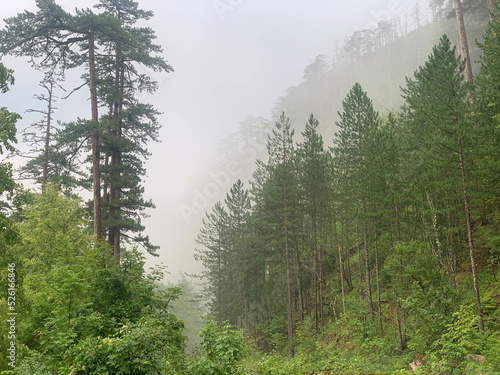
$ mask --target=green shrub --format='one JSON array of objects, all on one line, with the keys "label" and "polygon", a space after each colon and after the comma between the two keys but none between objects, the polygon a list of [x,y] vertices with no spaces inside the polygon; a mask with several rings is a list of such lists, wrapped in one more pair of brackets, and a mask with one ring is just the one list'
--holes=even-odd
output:
[{"label": "green shrub", "polygon": [[234,328],[229,324],[219,324],[208,317],[199,333],[201,341],[198,347],[198,352],[193,358],[189,367],[189,374],[196,375],[233,375],[242,373],[237,363],[244,357],[244,338],[242,333]]}]

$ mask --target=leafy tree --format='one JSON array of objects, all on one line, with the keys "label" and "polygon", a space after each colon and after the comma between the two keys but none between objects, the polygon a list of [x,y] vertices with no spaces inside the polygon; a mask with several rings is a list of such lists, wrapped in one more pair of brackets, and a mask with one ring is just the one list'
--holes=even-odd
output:
[{"label": "leafy tree", "polygon": [[164,314],[159,316],[144,317],[135,323],[124,324],[117,333],[109,337],[90,337],[79,342],[68,354],[71,359],[71,372],[76,375],[114,373],[123,373],[147,375],[151,374],[179,374],[184,368],[184,354],[185,338],[182,333],[184,326],[173,314]]},{"label": "leafy tree", "polygon": [[[17,132],[15,124],[22,117],[16,113],[9,112],[6,107],[0,107],[0,155],[7,151],[14,151],[13,143],[17,143],[16,134]],[[14,188],[14,184],[12,178],[12,169],[10,163],[0,163],[0,195],[7,191],[12,191]],[[13,70],[7,68],[0,62],[0,92],[5,94],[9,89],[9,85],[14,84]]]},{"label": "leafy tree", "polygon": [[188,373],[208,375],[232,375],[239,374],[238,361],[243,358],[244,351],[243,346],[244,341],[242,333],[236,330],[229,323],[221,324],[208,317],[199,333],[201,338],[198,356],[196,356],[190,365]]}]

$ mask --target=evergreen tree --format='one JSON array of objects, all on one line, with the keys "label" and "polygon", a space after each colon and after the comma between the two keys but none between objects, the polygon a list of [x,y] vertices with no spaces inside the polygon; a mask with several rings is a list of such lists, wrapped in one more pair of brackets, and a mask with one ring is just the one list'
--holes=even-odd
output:
[{"label": "evergreen tree", "polygon": [[228,267],[229,272],[228,279],[228,289],[233,291],[229,293],[229,323],[235,325],[245,317],[248,301],[244,298],[245,292],[244,280],[245,268],[244,259],[247,257],[245,253],[247,250],[247,224],[250,207],[250,200],[248,191],[243,187],[243,183],[238,179],[232,186],[225,200],[228,216],[228,237],[229,242]]},{"label": "evergreen tree", "polygon": [[[86,78],[90,91],[91,103],[91,121],[89,125],[91,136],[92,156],[93,194],[94,236],[97,240],[101,238],[101,195],[99,138],[96,63],[95,53],[96,47],[96,39],[99,33],[116,35],[117,29],[117,24],[115,20],[109,17],[99,16],[88,10],[82,11],[77,9],[77,15],[73,16],[66,12],[52,0],[37,0],[38,13],[26,12],[5,20],[6,28],[0,32],[0,49],[3,55],[9,53],[15,56],[30,56],[33,65],[39,69],[56,70],[60,69],[63,73],[66,69],[86,65],[88,74]],[[84,50],[79,53],[78,48]]]},{"label": "evergreen tree", "polygon": [[324,149],[322,136],[318,132],[319,123],[311,113],[306,125],[305,130],[302,134],[304,138],[304,142],[298,145],[297,152],[299,159],[299,180],[302,191],[302,204],[304,208],[303,212],[306,220],[306,231],[309,242],[311,258],[311,292],[313,315],[315,328],[324,324],[323,309],[324,263],[326,243],[326,235],[331,228],[327,224],[330,197],[329,190],[328,157]]},{"label": "evergreen tree", "polygon": [[292,246],[294,227],[297,214],[297,202],[298,196],[295,163],[295,153],[293,141],[294,132],[289,119],[283,112],[269,137],[267,147],[269,155],[267,166],[269,173],[269,178],[266,184],[266,220],[271,229],[272,246],[275,247],[279,256],[284,256],[285,264],[287,296],[286,300],[287,312],[287,332],[289,353],[293,356],[294,328],[294,322],[292,302]]},{"label": "evergreen tree", "polygon": [[202,221],[202,227],[196,239],[196,243],[204,247],[200,249],[196,248],[195,259],[201,262],[205,268],[201,275],[204,282],[203,291],[204,299],[208,301],[209,310],[212,316],[220,323],[226,321],[228,312],[226,305],[229,299],[228,288],[228,271],[230,267],[229,262],[228,220],[229,220],[227,212],[220,201],[214,205],[211,213],[206,213],[206,217]]},{"label": "evergreen tree", "polygon": [[[423,142],[421,162],[425,164],[426,169],[442,176],[444,172],[448,174],[449,179],[439,179],[432,185],[432,189],[441,189],[452,192],[450,207],[455,199],[462,200],[465,215],[465,228],[469,251],[476,304],[478,327],[480,331],[484,331],[480,298],[471,215],[472,207],[470,201],[470,178],[469,174],[471,162],[469,148],[471,144],[470,139],[473,128],[467,116],[470,111],[470,103],[468,99],[468,91],[469,87],[464,80],[464,60],[456,56],[456,49],[451,47],[451,41],[444,35],[437,46],[433,50],[426,63],[414,73],[414,79],[407,78],[406,86],[403,90],[406,106],[405,110],[408,117],[409,125],[413,130],[413,134],[419,134],[419,138]],[[460,190],[455,189],[459,186]]]},{"label": "evergreen tree", "polygon": [[[147,143],[158,138],[159,125],[157,119],[158,113],[151,105],[139,103],[135,97],[138,92],[154,92],[157,86],[146,74],[139,73],[137,66],[141,65],[154,70],[168,72],[173,70],[160,55],[162,49],[153,42],[155,35],[151,28],[133,26],[137,22],[148,19],[154,14],[139,9],[136,2],[128,0],[103,1],[95,7],[103,10],[98,14],[88,10],[77,10],[74,16],[64,11],[52,0],[38,0],[38,13],[27,12],[6,20],[7,27],[2,32],[2,51],[18,56],[29,55],[38,68],[65,69],[87,65],[87,73],[83,77],[89,86],[91,95],[91,121],[76,121],[58,137],[62,143],[58,148],[67,148],[67,159],[73,159],[78,152],[92,150],[91,164],[93,197],[94,232],[97,239],[107,231],[108,241],[113,245],[115,258],[119,259],[122,237],[142,243],[151,254],[155,255],[157,247],[150,244],[148,238],[140,235],[131,236],[126,232],[141,233],[144,229],[140,222],[145,210],[155,206],[143,197],[142,178],[145,174],[143,159],[148,157]],[[100,105],[109,108],[109,114],[99,118],[98,109]],[[101,209],[101,187],[104,193],[104,203]],[[67,144],[78,148],[68,149]],[[95,53],[100,47],[101,53]],[[90,142],[90,148],[84,147]],[[87,188],[88,181],[84,181]]]},{"label": "evergreen tree", "polygon": [[[44,91],[40,94],[36,94],[35,98],[45,104],[45,109],[29,109],[28,112],[38,113],[43,117],[22,131],[24,143],[29,145],[30,149],[25,153],[18,152],[20,155],[29,159],[27,163],[21,167],[21,179],[35,179],[38,183],[46,184],[49,179],[57,180],[58,178],[57,171],[59,166],[53,145],[55,129],[53,114],[56,108],[55,105],[57,98],[55,90],[62,87],[58,82],[62,77],[57,77],[51,73],[46,73],[44,79],[38,84]],[[65,181],[67,185],[70,181]]]},{"label": "evergreen tree", "polygon": [[[354,215],[353,219],[357,236],[361,226],[362,235],[364,270],[364,276],[366,288],[366,297],[370,315],[374,317],[370,270],[369,257],[369,229],[370,225],[368,216],[369,208],[367,200],[371,189],[368,178],[370,171],[369,149],[373,132],[378,128],[380,121],[378,112],[374,110],[372,102],[357,82],[347,95],[342,104],[343,112],[339,114],[340,120],[335,124],[340,128],[334,139],[335,146],[333,150],[336,160],[337,167],[342,171],[346,189],[341,192],[350,198],[349,209]],[[361,253],[359,250],[359,269],[361,282],[362,262]],[[360,282],[360,299],[364,294],[362,285]],[[358,237],[358,250],[360,239]]]},{"label": "evergreen tree", "polygon": [[[173,70],[159,54],[163,50],[154,43],[155,33],[149,28],[134,26],[139,22],[147,20],[153,16],[153,12],[139,9],[137,2],[129,0],[103,0],[96,7],[103,10],[103,15],[117,20],[120,26],[120,35],[113,35],[101,41],[106,54],[97,60],[100,79],[99,94],[102,101],[109,109],[109,114],[104,122],[105,126],[101,148],[105,156],[105,166],[103,171],[104,187],[104,208],[106,215],[103,225],[107,230],[108,242],[113,246],[115,258],[119,258],[121,238],[129,231],[140,232],[145,228],[140,224],[139,216],[145,209],[154,207],[153,203],[142,198],[143,189],[140,185],[145,172],[142,159],[148,158],[147,144],[151,141],[157,141],[160,125],[157,120],[159,113],[151,105],[140,103],[136,98],[137,93],[144,92],[153,93],[158,85],[149,76],[138,72],[139,65],[160,72],[169,72]],[[147,238],[135,237],[144,244],[149,252],[154,253],[157,247],[150,245]]]}]

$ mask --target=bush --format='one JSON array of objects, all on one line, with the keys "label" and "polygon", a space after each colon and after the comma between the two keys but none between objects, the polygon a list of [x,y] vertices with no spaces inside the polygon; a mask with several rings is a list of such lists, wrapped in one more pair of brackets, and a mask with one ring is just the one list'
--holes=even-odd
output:
[{"label": "bush", "polygon": [[219,324],[209,317],[202,328],[199,333],[201,340],[198,348],[198,352],[193,359],[189,367],[189,373],[193,375],[233,375],[241,373],[238,363],[244,356],[244,341],[243,334],[239,331],[235,329],[229,324]]}]

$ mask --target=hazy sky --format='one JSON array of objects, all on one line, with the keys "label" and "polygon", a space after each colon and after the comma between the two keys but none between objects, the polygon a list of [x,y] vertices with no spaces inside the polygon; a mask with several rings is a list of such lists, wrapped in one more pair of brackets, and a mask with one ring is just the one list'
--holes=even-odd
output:
[{"label": "hazy sky", "polygon": [[[320,54],[334,56],[336,40],[340,42],[356,30],[373,26],[386,16],[405,18],[418,0],[138,0],[141,8],[155,11],[155,17],[147,24],[157,32],[158,42],[164,49],[164,56],[175,69],[174,73],[153,75],[159,82],[159,90],[152,96],[142,97],[163,113],[161,120],[163,127],[161,134],[162,143],[151,145],[152,155],[147,165],[146,197],[152,199],[157,207],[145,222],[152,242],[161,246],[159,258],[151,258],[149,263],[165,262],[174,277],[181,271],[192,273],[200,269],[193,259],[194,241],[203,214],[191,216],[188,223],[179,212],[181,205],[191,205],[197,191],[205,187],[196,185],[195,177],[216,171],[208,171],[217,140],[237,130],[239,122],[249,115],[268,117],[275,102],[287,88],[300,82],[303,70],[310,60]],[[22,129],[35,119],[24,111],[40,104],[32,99],[41,76],[32,70],[27,63],[6,57],[4,64],[15,70],[16,85],[8,94],[2,95],[2,105],[23,115],[25,119],[19,123]],[[90,109],[73,98],[59,103],[54,118],[63,121],[74,120],[76,115],[88,118]],[[35,0],[0,0],[3,19],[17,14],[25,9],[36,11]],[[67,11],[91,6],[97,1],[89,0],[56,0]],[[216,200],[223,200],[227,191],[221,190]],[[88,93],[80,93],[80,98],[85,100]],[[76,79],[67,89],[78,84]]]}]

